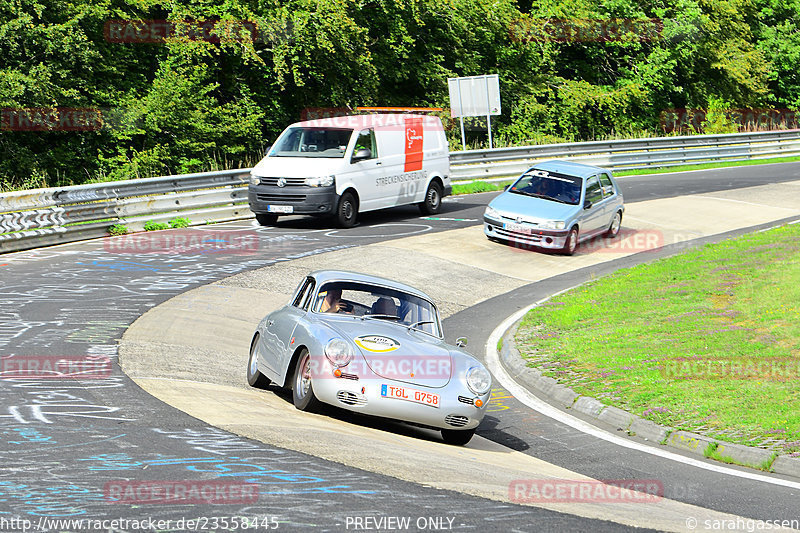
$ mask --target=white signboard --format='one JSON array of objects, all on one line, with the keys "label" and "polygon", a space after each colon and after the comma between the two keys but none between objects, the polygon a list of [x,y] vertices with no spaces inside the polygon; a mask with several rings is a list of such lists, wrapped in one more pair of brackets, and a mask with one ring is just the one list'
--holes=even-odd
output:
[{"label": "white signboard", "polygon": [[501,109],[499,87],[499,76],[495,74],[487,75],[456,78],[448,78],[449,93],[451,109],[451,117],[489,116],[501,114]]}]

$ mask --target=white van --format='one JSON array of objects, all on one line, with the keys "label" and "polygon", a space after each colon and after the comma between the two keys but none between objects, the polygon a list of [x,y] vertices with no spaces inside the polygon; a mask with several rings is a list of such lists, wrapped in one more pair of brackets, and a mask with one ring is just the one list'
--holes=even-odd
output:
[{"label": "white van", "polygon": [[299,122],[291,125],[281,134],[262,160],[252,169],[248,194],[250,208],[261,225],[273,225],[280,215],[308,214],[313,215],[333,215],[340,227],[353,227],[358,213],[407,204],[418,204],[423,214],[435,214],[440,210],[442,198],[451,193],[448,143],[439,117],[407,114],[379,114],[346,116]]}]

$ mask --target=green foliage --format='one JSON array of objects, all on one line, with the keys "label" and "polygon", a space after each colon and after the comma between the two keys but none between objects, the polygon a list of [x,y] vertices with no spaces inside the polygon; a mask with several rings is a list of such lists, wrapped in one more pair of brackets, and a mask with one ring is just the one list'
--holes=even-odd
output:
[{"label": "green foliage", "polygon": [[[300,119],[303,108],[338,108],[364,105],[449,107],[447,77],[494,73],[500,75],[503,115],[492,118],[497,145],[509,145],[642,136],[665,133],[660,120],[663,111],[676,108],[704,108],[718,100],[731,108],[800,106],[800,0],[668,0],[650,4],[625,0],[545,0],[538,2],[507,0],[286,0],[206,2],[139,0],[94,3],[59,0],[0,0],[0,108],[102,108],[103,127],[89,131],[0,131],[0,183],[3,189],[42,187],[251,166],[287,124]],[[113,42],[103,32],[108,20],[171,20],[179,27],[187,20],[249,21],[258,28],[254,35],[233,24],[218,25],[215,43],[177,35],[159,43]],[[609,39],[595,33],[615,20],[635,22]],[[468,130],[469,145],[486,143],[485,127]],[[460,128],[447,117],[446,124],[453,148],[460,144]],[[712,111],[706,129],[731,128]],[[553,30],[574,28],[572,34]]]},{"label": "green foliage", "polygon": [[703,132],[707,134],[717,134],[734,133],[738,131],[738,127],[729,116],[730,110],[730,105],[723,100],[716,98],[712,98],[709,103],[706,113],[705,119],[702,124]]},{"label": "green foliage", "polygon": [[170,220],[169,225],[170,227],[175,229],[184,228],[188,227],[191,223],[190,219],[183,217],[177,217]]},{"label": "green foliage", "polygon": [[125,235],[129,233],[129,229],[125,225],[121,224],[114,224],[107,229],[107,233],[112,236]]},{"label": "green foliage", "polygon": [[151,220],[144,223],[144,231],[153,231],[169,229],[171,224],[165,223],[159,223]]}]

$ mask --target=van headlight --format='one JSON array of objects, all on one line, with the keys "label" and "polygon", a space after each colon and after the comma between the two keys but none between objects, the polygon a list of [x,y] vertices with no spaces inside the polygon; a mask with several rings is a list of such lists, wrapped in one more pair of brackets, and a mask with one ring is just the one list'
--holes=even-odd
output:
[{"label": "van headlight", "polygon": [[561,230],[565,228],[565,221],[548,220],[550,221],[545,221],[539,224],[542,229],[548,229]]},{"label": "van headlight", "polygon": [[348,365],[353,357],[353,352],[349,344],[342,338],[335,337],[329,341],[325,347],[325,355],[335,367],[340,368]]},{"label": "van headlight", "polygon": [[333,185],[335,180],[335,176],[329,175],[330,176],[316,177],[310,177],[305,179],[305,185],[312,187],[327,187]]},{"label": "van headlight", "polygon": [[482,395],[488,392],[491,386],[491,376],[488,370],[482,366],[477,366],[469,369],[466,374],[466,382],[468,386],[475,394]]},{"label": "van headlight", "polygon": [[490,206],[487,206],[485,211],[484,216],[491,218],[500,218],[499,212]]},{"label": "van headlight", "polygon": [[253,174],[251,174],[249,180],[249,184],[252,185],[259,185],[260,183],[260,177]]}]

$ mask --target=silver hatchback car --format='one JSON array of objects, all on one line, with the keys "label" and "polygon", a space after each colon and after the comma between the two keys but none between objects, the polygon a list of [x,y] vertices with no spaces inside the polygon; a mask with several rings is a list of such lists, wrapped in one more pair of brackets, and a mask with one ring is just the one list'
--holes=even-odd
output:
[{"label": "silver hatchback car", "polygon": [[615,238],[620,230],[624,207],[622,192],[609,170],[599,167],[574,162],[554,160],[540,163],[527,170],[509,187],[489,203],[484,214],[484,232],[490,240],[507,241],[526,246],[558,250],[567,255],[572,255],[580,242],[602,234]]}]

